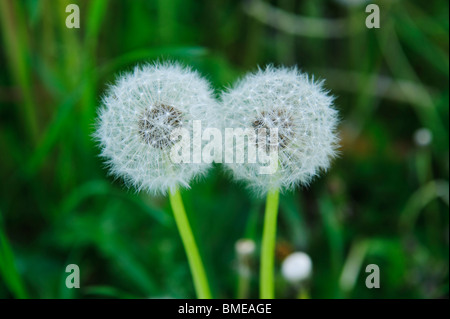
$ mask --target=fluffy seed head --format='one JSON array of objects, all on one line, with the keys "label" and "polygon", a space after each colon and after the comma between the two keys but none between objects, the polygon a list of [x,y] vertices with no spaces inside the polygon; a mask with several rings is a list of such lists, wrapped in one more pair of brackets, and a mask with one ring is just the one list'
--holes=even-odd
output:
[{"label": "fluffy seed head", "polygon": [[[325,170],[329,167],[331,159],[335,156],[338,140],[336,129],[338,119],[337,112],[333,107],[333,99],[323,87],[322,82],[318,82],[296,68],[276,68],[269,66],[264,70],[260,70],[246,76],[231,89],[222,94],[223,119],[226,126],[236,128],[270,129],[274,128],[278,129],[278,171],[273,174],[260,174],[261,162],[240,164],[236,163],[226,163],[236,179],[248,182],[250,187],[258,194],[263,195],[269,190],[274,188],[284,190],[292,189],[297,185],[308,184],[321,170]],[[266,145],[273,146],[274,142],[270,138],[267,131]],[[248,145],[248,141],[244,141],[244,150]]]},{"label": "fluffy seed head", "polygon": [[312,272],[312,267],[313,267],[311,259],[308,254],[301,252],[294,252],[287,257],[283,262],[281,267],[283,277],[289,282],[293,283],[297,283],[309,278]]},{"label": "fluffy seed head", "polygon": [[103,98],[103,104],[100,110],[97,128],[95,135],[102,149],[101,154],[106,160],[112,174],[123,177],[127,184],[134,186],[138,191],[143,190],[153,193],[165,193],[171,188],[179,186],[189,187],[189,182],[195,177],[205,173],[210,164],[173,163],[170,158],[170,150],[176,141],[171,140],[171,134],[174,129],[181,128],[187,129],[192,136],[192,120],[200,120],[204,126],[212,126],[211,122],[216,118],[216,103],[211,89],[207,81],[202,78],[195,72],[178,64],[166,63],[162,64],[156,63],[136,67],[132,72],[122,74],[110,88]]}]

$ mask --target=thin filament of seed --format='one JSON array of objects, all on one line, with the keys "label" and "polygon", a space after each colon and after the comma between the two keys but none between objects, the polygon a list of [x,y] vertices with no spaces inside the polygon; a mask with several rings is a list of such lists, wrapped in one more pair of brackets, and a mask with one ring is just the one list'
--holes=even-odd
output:
[{"label": "thin filament of seed", "polygon": [[267,152],[269,148],[275,146],[270,137],[270,128],[278,128],[278,144],[277,142],[279,148],[284,148],[288,145],[289,141],[293,139],[294,131],[294,126],[292,117],[284,110],[278,109],[270,113],[266,112],[261,112],[257,119],[253,121],[252,126],[259,135],[260,129],[266,129],[266,138],[265,136]]}]

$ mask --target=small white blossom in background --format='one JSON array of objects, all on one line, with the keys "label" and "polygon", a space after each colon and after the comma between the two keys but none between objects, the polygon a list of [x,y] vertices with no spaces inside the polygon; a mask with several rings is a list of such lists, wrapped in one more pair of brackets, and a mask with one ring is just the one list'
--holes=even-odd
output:
[{"label": "small white blossom in background", "polygon": [[[217,118],[217,105],[213,96],[213,92],[208,82],[197,73],[188,68],[172,63],[156,63],[136,67],[132,72],[122,74],[110,88],[103,98],[103,106],[100,111],[95,137],[101,146],[101,156],[105,158],[112,174],[123,178],[127,184],[134,186],[138,191],[143,190],[152,193],[165,193],[170,189],[180,186],[189,188],[189,182],[195,177],[204,174],[210,165],[203,163],[194,164],[178,163],[172,163],[169,156],[171,148],[175,142],[171,138],[171,133],[174,129],[185,128],[192,134],[194,120],[200,120],[204,126],[210,126]],[[192,144],[192,148],[197,146]]]},{"label": "small white blossom in background", "polygon": [[235,250],[237,254],[238,259],[237,260],[237,270],[240,276],[248,279],[251,275],[252,271],[251,264],[251,260],[256,248],[255,242],[251,239],[247,239],[243,238],[236,241],[235,246]]},{"label": "small white blossom in background", "polygon": [[298,283],[307,279],[311,276],[313,265],[310,257],[306,253],[300,252],[294,252],[284,259],[281,270],[283,276],[288,282],[293,283]]},{"label": "small white blossom in background", "polygon": [[[275,68],[270,66],[263,70],[247,75],[232,88],[222,94],[223,121],[227,127],[240,128],[251,128],[258,132],[262,129],[278,129],[278,140],[274,143],[269,137],[267,142],[270,147],[276,146],[278,150],[278,170],[273,174],[259,174],[259,157],[257,163],[230,163],[226,164],[236,179],[248,182],[250,187],[259,195],[263,195],[271,189],[287,190],[299,185],[307,184],[323,170],[329,169],[331,159],[335,156],[338,143],[336,128],[338,121],[338,115],[333,106],[333,99],[323,87],[322,82],[317,81],[295,68]],[[248,144],[246,140],[244,145],[238,146],[245,149]]]},{"label": "small white blossom in background", "polygon": [[256,246],[254,241],[250,239],[239,239],[235,244],[235,249],[238,256],[243,257],[247,257],[252,255],[255,251]]},{"label": "small white blossom in background", "polygon": [[433,139],[432,133],[429,129],[425,128],[420,128],[422,129],[418,129],[414,134],[414,141],[418,147],[419,146],[424,147],[430,145]]}]

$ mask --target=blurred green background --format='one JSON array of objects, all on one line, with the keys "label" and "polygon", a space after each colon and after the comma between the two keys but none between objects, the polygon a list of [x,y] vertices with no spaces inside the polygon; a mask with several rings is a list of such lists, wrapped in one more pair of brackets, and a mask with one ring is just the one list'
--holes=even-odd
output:
[{"label": "blurred green background", "polygon": [[[296,250],[310,254],[314,264],[313,276],[306,286],[313,298],[449,298],[449,89],[449,1],[372,1],[380,6],[381,29],[366,29],[365,1],[336,0],[212,1],[177,0],[131,1],[0,0],[0,188],[0,294],[1,298],[195,297],[186,257],[166,198],[138,194],[108,176],[91,136],[101,95],[118,73],[129,70],[137,63],[162,59],[178,60],[196,68],[211,81],[218,92],[247,72],[269,63],[277,65],[297,65],[303,70],[327,81],[325,85],[337,97],[336,103],[341,115],[341,154],[330,171],[310,186],[281,197],[277,245],[276,295],[280,298],[296,298],[297,290],[282,277],[279,268],[284,257]],[[181,193],[205,263],[215,298],[258,297],[258,264],[264,202],[251,196],[243,186],[231,182],[220,165],[216,165],[207,178],[192,185],[192,190]],[[242,260],[236,255],[235,244],[241,237],[255,240],[257,250],[244,266],[250,269],[249,290],[237,289]],[[66,6],[71,3],[79,4],[82,26],[78,30],[65,28]],[[81,268],[81,289],[66,289],[65,266],[74,263]],[[365,267],[372,263],[379,265],[381,272],[381,289],[367,289]]]}]

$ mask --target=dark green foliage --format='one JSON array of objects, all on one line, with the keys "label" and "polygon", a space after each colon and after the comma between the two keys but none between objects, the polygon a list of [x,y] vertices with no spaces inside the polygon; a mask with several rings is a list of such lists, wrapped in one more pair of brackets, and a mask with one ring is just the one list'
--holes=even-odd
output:
[{"label": "dark green foliage", "polygon": [[[196,68],[211,81],[218,92],[229,86],[243,74],[267,63],[294,65],[327,81],[325,85],[337,97],[336,104],[341,116],[341,153],[331,169],[307,189],[299,189],[281,197],[277,252],[277,268],[288,253],[298,249],[311,255],[315,272],[309,284],[311,298],[448,298],[449,251],[448,179],[449,175],[449,58],[448,1],[378,1],[382,16],[380,29],[365,29],[365,6],[345,7],[336,1],[312,0],[303,1],[285,0],[270,1],[270,5],[303,17],[344,19],[346,36],[334,38],[292,34],[265,23],[251,14],[252,1],[206,1],[182,0],[128,1],[0,0],[0,298],[195,297],[187,261],[166,198],[137,194],[109,176],[91,137],[102,93],[117,74],[140,62],[167,59],[181,61]],[[192,190],[181,193],[216,297],[237,297],[237,259],[233,246],[239,238],[254,238],[258,249],[251,263],[250,297],[258,297],[258,261],[264,202],[251,196],[242,185],[231,182],[221,165],[215,165],[208,177],[192,185]],[[64,268],[73,262],[81,268],[81,289],[66,289]],[[365,266],[373,262],[381,268],[381,289],[365,288]],[[67,29],[65,7],[71,2],[80,4],[81,29]],[[424,126],[433,133],[433,143],[422,148],[414,143],[414,133]],[[296,297],[297,293],[277,272],[277,297]]]}]

